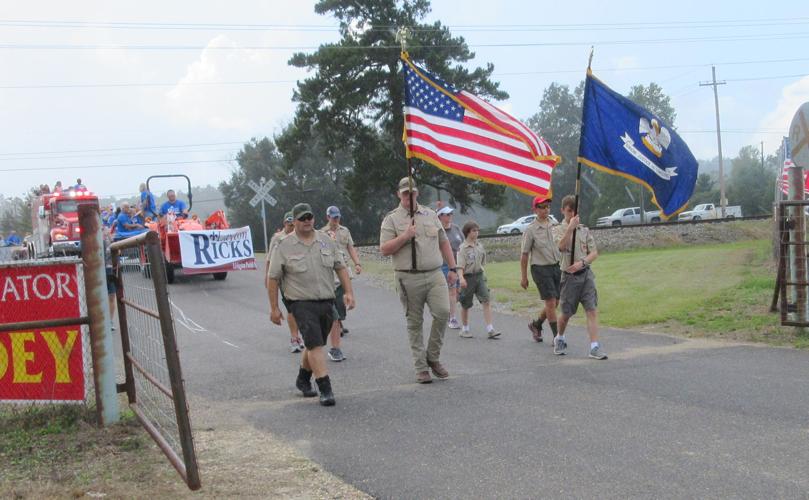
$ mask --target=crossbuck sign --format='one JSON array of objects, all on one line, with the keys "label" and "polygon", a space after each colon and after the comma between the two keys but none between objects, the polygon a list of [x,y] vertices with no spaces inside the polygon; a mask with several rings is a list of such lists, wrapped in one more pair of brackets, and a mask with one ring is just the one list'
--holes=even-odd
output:
[{"label": "crossbuck sign", "polygon": [[256,194],[254,196],[249,202],[252,207],[256,207],[262,200],[273,206],[277,205],[277,200],[268,192],[275,186],[275,182],[271,180],[261,185],[258,184],[252,180],[249,180],[247,184],[250,188],[254,190]]}]

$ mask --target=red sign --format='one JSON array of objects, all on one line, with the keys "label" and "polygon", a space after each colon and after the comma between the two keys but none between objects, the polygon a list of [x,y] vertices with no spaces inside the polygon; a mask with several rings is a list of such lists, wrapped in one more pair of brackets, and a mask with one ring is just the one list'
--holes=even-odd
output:
[{"label": "red sign", "polygon": [[[81,329],[80,325],[66,327],[38,328],[7,332],[0,332],[0,401],[83,401],[85,396],[85,380]],[[77,264],[53,264],[36,266],[0,268],[0,324],[31,321],[80,317],[80,285],[77,278]]]}]

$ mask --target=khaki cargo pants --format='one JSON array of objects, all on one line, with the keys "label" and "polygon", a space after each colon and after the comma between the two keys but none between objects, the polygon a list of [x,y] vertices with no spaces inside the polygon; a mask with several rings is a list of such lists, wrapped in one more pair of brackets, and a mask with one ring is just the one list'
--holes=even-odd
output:
[{"label": "khaki cargo pants", "polygon": [[[396,288],[405,311],[410,344],[416,372],[428,371],[428,362],[439,361],[443,339],[449,316],[449,303],[447,282],[440,268],[432,271],[417,273],[395,272]],[[433,320],[426,350],[424,346],[423,332],[424,304],[428,304]]]}]

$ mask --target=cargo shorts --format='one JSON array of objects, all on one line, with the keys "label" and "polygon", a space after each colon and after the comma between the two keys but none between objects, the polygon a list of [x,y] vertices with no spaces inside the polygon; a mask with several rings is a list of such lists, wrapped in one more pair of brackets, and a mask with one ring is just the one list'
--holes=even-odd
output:
[{"label": "cargo shorts", "polygon": [[306,348],[311,349],[325,345],[334,319],[334,301],[331,299],[327,300],[303,300],[289,301],[289,310],[294,316]]},{"label": "cargo shorts", "polygon": [[547,265],[531,265],[531,274],[534,282],[538,290],[542,300],[555,299],[560,299],[561,279],[562,272],[559,263]]},{"label": "cargo shorts", "polygon": [[595,277],[591,269],[587,268],[582,272],[578,274],[573,274],[563,273],[563,278],[561,282],[561,306],[562,314],[569,317],[574,315],[577,311],[580,302],[586,311],[596,310],[598,301],[595,283]]},{"label": "cargo shorts", "polygon": [[466,288],[462,288],[459,297],[459,302],[464,309],[469,309],[473,307],[473,300],[476,295],[481,304],[489,302],[490,299],[487,281],[483,272],[478,273],[464,274],[464,278],[467,284]]}]

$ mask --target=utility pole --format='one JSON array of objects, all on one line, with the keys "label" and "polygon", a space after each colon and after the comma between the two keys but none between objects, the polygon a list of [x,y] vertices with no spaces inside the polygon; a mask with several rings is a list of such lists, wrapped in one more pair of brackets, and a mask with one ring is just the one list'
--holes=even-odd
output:
[{"label": "utility pole", "polygon": [[700,82],[700,86],[713,86],[715,102],[716,123],[719,163],[720,198],[721,214],[722,218],[724,219],[726,215],[726,207],[727,201],[725,198],[725,183],[721,142],[721,134],[720,119],[717,86],[727,84],[723,81],[717,82],[716,75],[715,66],[712,66],[712,82]]},{"label": "utility pole", "polygon": [[761,141],[761,147],[760,151],[761,155],[761,160],[762,168],[766,167],[765,166],[764,151],[764,143],[765,142]]}]

